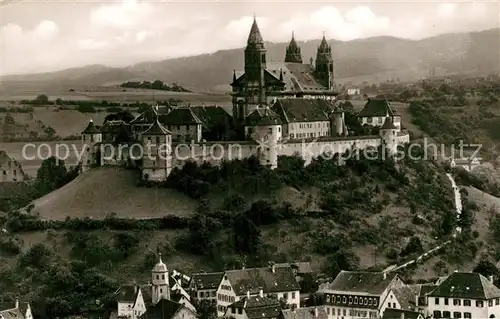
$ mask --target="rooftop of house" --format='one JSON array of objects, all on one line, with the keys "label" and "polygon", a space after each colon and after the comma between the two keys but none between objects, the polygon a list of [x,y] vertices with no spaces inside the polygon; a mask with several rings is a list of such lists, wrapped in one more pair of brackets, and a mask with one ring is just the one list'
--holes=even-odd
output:
[{"label": "rooftop of house", "polygon": [[143,135],[170,135],[173,133],[168,130],[160,123],[158,119],[152,123],[142,134]]},{"label": "rooftop of house", "polygon": [[382,319],[414,319],[423,318],[422,314],[418,312],[400,309],[396,309],[388,308],[384,311]]},{"label": "rooftop of house", "polygon": [[272,267],[263,267],[261,268],[250,268],[226,271],[225,274],[230,282],[234,291],[237,296],[245,295],[249,290],[251,294],[258,293],[262,288],[266,294],[267,293],[290,291],[297,291],[301,289],[295,278],[295,276],[291,267],[274,267],[274,272],[272,271]]},{"label": "rooftop of house", "polygon": [[191,109],[203,123],[205,127],[221,125],[229,125],[231,120],[231,116],[223,107],[215,105],[211,106],[207,106],[201,105],[203,106],[192,106]]},{"label": "rooftop of house", "polygon": [[316,307],[309,307],[294,309],[290,309],[282,310],[282,315],[283,319],[327,319],[328,317],[326,310],[324,306],[318,306]]},{"label": "rooftop of house", "polygon": [[391,130],[396,129],[398,128],[394,125],[392,117],[388,116],[385,120],[382,126],[381,125],[381,129],[389,129]]},{"label": "rooftop of house", "polygon": [[281,309],[280,302],[276,299],[267,297],[253,296],[249,297],[251,298],[245,297],[241,298],[240,300],[232,304],[231,307],[244,309],[246,314],[249,319],[264,318],[276,318],[280,313]]},{"label": "rooftop of house", "polygon": [[146,319],[171,319],[180,309],[184,307],[183,305],[173,301],[164,299],[161,299],[156,305],[152,305],[148,306],[146,312],[140,317]]},{"label": "rooftop of house", "polygon": [[24,313],[18,308],[14,308],[12,309],[0,310],[0,318],[5,319],[24,319]]},{"label": "rooftop of house", "polygon": [[442,297],[455,298],[472,299],[487,300],[496,298],[500,298],[500,289],[495,286],[492,282],[480,274],[476,273],[459,272],[455,272],[438,285],[433,291],[427,295],[431,297]]},{"label": "rooftop of house", "polygon": [[409,310],[414,309],[415,306],[417,306],[416,302],[416,298],[419,296],[420,288],[421,287],[411,286],[404,286],[392,290],[401,307],[401,309],[405,310]]},{"label": "rooftop of house", "polygon": [[245,122],[246,120],[246,125],[251,126],[259,126],[274,125],[278,125],[282,124],[280,117],[272,110],[268,108],[260,108],[255,110],[246,117]]},{"label": "rooftop of house", "polygon": [[333,281],[333,282],[324,284],[319,288],[323,292],[328,292],[333,291],[337,292],[361,293],[373,295],[379,295],[383,293],[394,279],[396,278],[400,280],[398,275],[393,273],[385,274],[381,272],[345,271],[341,271]]},{"label": "rooftop of house", "polygon": [[323,121],[330,121],[330,113],[332,113],[335,108],[335,104],[331,101],[320,99],[312,99],[292,98],[290,99],[279,99],[272,105],[271,109],[276,112],[284,123],[304,122]]},{"label": "rooftop of house", "polygon": [[[116,301],[120,303],[135,303],[139,290],[140,286],[132,284],[128,285],[123,285],[118,289],[116,293],[117,297],[116,296]],[[141,291],[142,293],[142,288]]]},{"label": "rooftop of house", "polygon": [[193,111],[191,107],[182,106],[184,107],[178,107],[173,109],[165,115],[160,116],[160,120],[162,124],[167,125],[194,125],[203,124],[203,122]]},{"label": "rooftop of house", "polygon": [[212,273],[197,273],[193,274],[190,281],[196,285],[196,289],[217,289],[219,286],[221,282],[224,272],[216,272]]},{"label": "rooftop of house", "polygon": [[394,110],[392,109],[390,104],[387,100],[383,99],[369,99],[366,103],[364,107],[358,114],[359,117],[380,117],[391,116],[395,114]]},{"label": "rooftop of house", "polygon": [[[0,302],[0,311],[4,311],[9,310],[16,309],[16,303],[14,302]],[[19,304],[19,309],[24,315],[30,306],[29,302],[24,302],[20,301]]]}]

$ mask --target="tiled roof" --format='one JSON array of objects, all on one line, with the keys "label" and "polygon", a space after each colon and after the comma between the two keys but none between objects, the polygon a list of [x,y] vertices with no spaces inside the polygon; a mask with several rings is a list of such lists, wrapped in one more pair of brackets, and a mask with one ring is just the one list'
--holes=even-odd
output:
[{"label": "tiled roof", "polygon": [[391,108],[389,103],[387,100],[373,99],[369,99],[362,110],[358,113],[358,116],[363,117],[377,117],[388,116],[386,115],[392,116],[393,114],[392,108]]},{"label": "tiled roof", "polygon": [[500,289],[495,286],[495,285],[482,275],[476,273],[454,272],[427,296],[438,297],[458,298],[469,299],[480,299],[482,300],[498,298],[500,297]]},{"label": "tiled roof", "polygon": [[[0,311],[15,309],[16,307],[15,302],[1,302],[0,305]],[[29,302],[21,302],[20,300],[19,305],[19,309],[23,315],[24,315],[29,307],[30,307]]]},{"label": "tiled roof", "polygon": [[124,131],[128,131],[129,125],[126,123],[120,120],[116,121],[107,121],[104,125],[100,127],[100,132],[103,133],[120,133]]},{"label": "tiled roof", "polygon": [[[282,310],[282,318],[285,319],[327,319],[328,317],[326,310],[324,306],[316,306],[318,307],[310,307],[294,309],[290,309]],[[317,312],[317,316],[316,317],[315,308]]]},{"label": "tiled roof", "polygon": [[158,120],[157,120],[153,122],[150,127],[143,132],[142,135],[171,135],[172,133],[165,128]]},{"label": "tiled roof", "polygon": [[221,282],[222,278],[224,274],[223,272],[217,272],[213,273],[197,273],[192,275],[191,281],[195,283],[197,289],[217,289],[219,286]]},{"label": "tiled roof", "polygon": [[0,312],[0,318],[7,319],[24,319],[24,315],[19,308],[12,308],[14,309],[9,309],[1,311]]},{"label": "tiled roof", "polygon": [[321,99],[311,99],[293,98],[291,99],[278,99],[271,108],[280,116],[283,122],[287,123],[321,121],[329,121],[329,117],[335,106],[333,102]]},{"label": "tiled roof", "polygon": [[254,18],[249,35],[247,42],[247,44],[263,44],[264,42],[259,29],[256,19]]},{"label": "tiled roof", "polygon": [[191,109],[203,123],[204,127],[212,127],[216,126],[229,125],[231,121],[231,116],[223,107],[217,106],[192,106]]},{"label": "tiled roof", "polygon": [[251,126],[277,125],[282,124],[280,117],[272,110],[268,108],[258,108],[248,115],[245,120],[246,125]]},{"label": "tiled roof", "polygon": [[135,302],[137,298],[138,290],[139,286],[133,285],[124,285],[119,288],[117,299],[117,302],[130,303],[135,303]]},{"label": "tiled roof", "polygon": [[392,117],[388,116],[389,117],[386,117],[385,121],[381,127],[381,129],[396,129],[398,128],[394,125]]},{"label": "tiled roof", "polygon": [[141,292],[146,306],[152,304],[152,285],[150,284],[142,284],[144,285],[140,285]]},{"label": "tiled roof", "polygon": [[386,310],[385,310],[382,318],[385,319],[417,319],[420,315],[422,319],[424,317],[418,312],[399,309],[386,308]]},{"label": "tiled roof", "polygon": [[260,289],[263,289],[265,293],[270,293],[301,290],[290,267],[275,267],[275,272],[273,273],[270,267],[263,267],[261,268],[252,268],[237,270],[230,270],[225,272],[231,284],[233,289],[237,296],[245,295],[249,290],[251,294],[258,293]]},{"label": "tiled roof", "polygon": [[97,134],[101,132],[97,129],[92,120],[90,120],[88,125],[87,126],[82,132],[82,134]]},{"label": "tiled roof", "polygon": [[393,289],[392,290],[401,307],[401,309],[407,310],[411,310],[415,308],[416,306],[416,297],[417,299],[419,293],[420,287],[410,286],[404,286],[399,288]]},{"label": "tiled roof", "polygon": [[310,263],[308,262],[295,262],[293,263],[279,263],[275,264],[275,267],[291,267],[292,269],[296,269],[298,274],[303,274],[312,273],[312,269]]},{"label": "tiled roof", "polygon": [[160,121],[165,125],[185,125],[204,124],[200,119],[193,111],[190,107],[179,107],[172,110],[167,114],[160,116]]},{"label": "tiled roof", "polygon": [[338,291],[356,293],[366,293],[374,295],[381,295],[397,275],[389,273],[384,280],[384,274],[380,272],[345,271],[341,271],[337,276],[332,283],[326,284],[321,287],[322,290],[333,291]]},{"label": "tiled roof", "polygon": [[135,124],[152,123],[157,117],[158,116],[164,115],[169,113],[172,108],[170,105],[162,106],[156,105],[152,105],[146,110],[130,122],[130,124]]},{"label": "tiled roof", "polygon": [[[267,73],[279,80],[281,72],[283,75],[283,81],[285,85],[284,92],[313,92],[330,91],[320,83],[314,74],[314,67],[309,64],[299,63],[271,62],[267,62],[266,69]],[[235,74],[237,79],[244,75],[244,71],[236,71]]]},{"label": "tiled roof", "polygon": [[248,319],[265,318],[276,318],[280,314],[281,308],[280,304],[278,300],[273,298],[256,296],[251,296],[250,298],[244,297],[239,300],[231,305],[231,307],[244,309]]},{"label": "tiled roof", "polygon": [[140,317],[146,319],[171,319],[183,306],[183,305],[173,301],[164,299],[161,299],[156,305],[152,305],[148,306],[146,312]]}]

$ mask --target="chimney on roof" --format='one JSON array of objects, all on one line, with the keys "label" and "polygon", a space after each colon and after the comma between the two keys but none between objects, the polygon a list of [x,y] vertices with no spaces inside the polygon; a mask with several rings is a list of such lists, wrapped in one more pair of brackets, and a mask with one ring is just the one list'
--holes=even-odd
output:
[{"label": "chimney on roof", "polygon": [[317,318],[318,316],[318,308],[316,307],[314,307],[314,317]]},{"label": "chimney on roof", "polygon": [[250,297],[250,292],[248,289],[247,294],[247,299],[251,298]]},{"label": "chimney on roof", "polygon": [[494,278],[493,275],[489,275],[491,276],[488,276],[489,281],[492,283],[494,282]]},{"label": "chimney on roof", "polygon": [[264,296],[263,289],[260,289],[259,291],[259,295],[262,299]]},{"label": "chimney on roof", "polygon": [[19,299],[20,298],[16,297],[15,302],[15,308],[18,309],[19,309]]}]

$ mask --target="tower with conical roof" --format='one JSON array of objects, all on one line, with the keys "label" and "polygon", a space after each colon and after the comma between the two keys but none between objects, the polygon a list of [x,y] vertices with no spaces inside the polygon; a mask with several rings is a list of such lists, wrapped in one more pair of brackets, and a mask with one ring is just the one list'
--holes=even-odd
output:
[{"label": "tower with conical roof", "polygon": [[244,54],[245,66],[245,75],[247,83],[247,95],[245,100],[247,108],[242,116],[246,116],[255,109],[260,107],[264,107],[266,103],[265,81],[266,57],[266,50],[264,46],[264,42],[259,29],[255,15],[248,38]]},{"label": "tower with conical roof", "polygon": [[303,63],[302,60],[301,50],[297,43],[296,42],[294,35],[294,33],[292,33],[292,37],[288,46],[286,49],[285,59],[285,63]]},{"label": "tower with conical roof", "polygon": [[[172,169],[172,133],[168,131],[159,121],[157,117],[156,119],[150,127],[141,134],[143,151],[142,153],[142,176],[144,181],[159,182],[166,181]],[[130,151],[130,156],[137,160],[136,155],[134,153],[132,148]],[[138,154],[138,158],[141,154]]]},{"label": "tower with conical roof", "polygon": [[323,33],[323,37],[319,46],[318,46],[316,58],[315,71],[316,76],[320,81],[327,89],[332,91],[335,89],[334,76],[334,63],[332,55],[332,51],[331,47],[328,43],[324,34]]},{"label": "tower with conical roof", "polygon": [[102,141],[102,134],[100,130],[96,127],[92,119],[90,119],[88,124],[86,128],[81,132],[83,153],[82,154],[82,158],[80,159],[81,165],[80,171],[82,172],[88,171],[93,165],[101,165],[101,160],[100,147],[99,145]]},{"label": "tower with conical roof", "polygon": [[169,274],[167,266],[163,262],[161,258],[161,253],[159,253],[159,260],[152,270],[152,302],[155,306],[161,299],[171,300],[170,299]]}]

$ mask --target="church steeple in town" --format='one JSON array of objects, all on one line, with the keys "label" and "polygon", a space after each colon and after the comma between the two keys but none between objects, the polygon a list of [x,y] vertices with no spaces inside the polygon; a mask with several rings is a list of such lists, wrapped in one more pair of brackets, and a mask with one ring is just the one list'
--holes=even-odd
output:
[{"label": "church steeple in town", "polygon": [[315,67],[315,71],[316,75],[323,85],[329,90],[334,90],[334,63],[332,55],[332,48],[328,43],[326,39],[325,33],[323,33],[323,36],[317,51]]},{"label": "church steeple in town", "polygon": [[288,46],[286,49],[285,62],[288,63],[302,63],[301,49],[300,48],[296,42],[293,31],[292,33],[292,37]]},{"label": "church steeple in town", "polygon": [[264,42],[262,37],[257,23],[256,16],[254,15],[253,23],[248,37],[247,43],[247,47],[253,45],[262,47],[263,50],[264,46]]}]

